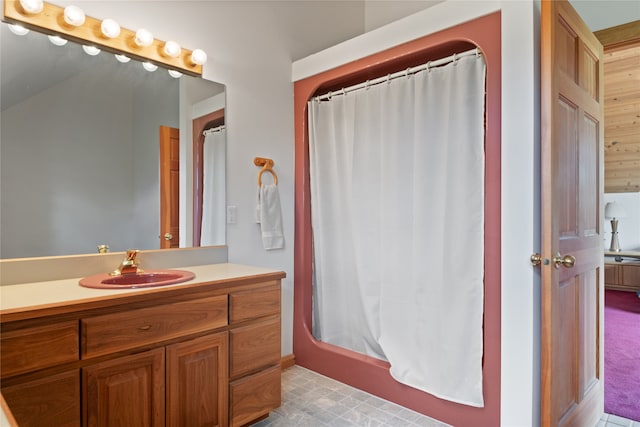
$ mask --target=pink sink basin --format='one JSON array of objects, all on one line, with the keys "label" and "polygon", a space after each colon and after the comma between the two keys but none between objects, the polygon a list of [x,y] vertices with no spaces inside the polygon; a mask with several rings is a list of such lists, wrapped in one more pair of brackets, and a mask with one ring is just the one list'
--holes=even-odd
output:
[{"label": "pink sink basin", "polygon": [[118,276],[112,276],[105,273],[87,277],[80,280],[79,284],[85,287],[103,289],[128,289],[161,286],[180,283],[193,279],[196,275],[191,272],[183,270],[153,270],[132,274],[125,274]]}]

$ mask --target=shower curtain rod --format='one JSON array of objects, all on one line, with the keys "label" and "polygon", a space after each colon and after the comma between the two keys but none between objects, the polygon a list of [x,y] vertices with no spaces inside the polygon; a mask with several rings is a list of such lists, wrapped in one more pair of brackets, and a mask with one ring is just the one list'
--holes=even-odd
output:
[{"label": "shower curtain rod", "polygon": [[218,132],[223,130],[225,129],[225,125],[220,125],[220,126],[213,128],[208,129],[203,131],[203,136],[206,136],[212,133]]},{"label": "shower curtain rod", "polygon": [[398,78],[407,76],[418,73],[418,72],[447,64],[456,61],[460,58],[473,55],[479,56],[481,54],[480,49],[476,48],[460,53],[454,54],[450,56],[433,61],[414,67],[407,68],[406,70],[390,74],[345,88],[343,88],[338,91],[331,91],[325,94],[316,96],[312,99],[315,101],[321,101],[330,99],[334,96],[339,95],[346,95],[347,93],[355,91],[392,80]]}]

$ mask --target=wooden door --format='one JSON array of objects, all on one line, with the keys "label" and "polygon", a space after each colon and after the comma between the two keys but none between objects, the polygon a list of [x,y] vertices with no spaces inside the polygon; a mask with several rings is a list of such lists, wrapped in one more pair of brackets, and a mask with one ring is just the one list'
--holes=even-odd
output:
[{"label": "wooden door", "polygon": [[603,412],[603,242],[601,234],[603,179],[603,129],[602,46],[582,21],[567,0],[543,0],[541,26],[541,80],[542,254],[541,407],[542,426],[595,426]]},{"label": "wooden door", "polygon": [[171,345],[167,347],[167,364],[166,387],[167,396],[166,413],[167,427],[198,426],[226,426],[228,422],[228,334],[225,332],[202,337],[192,340]]},{"label": "wooden door", "polygon": [[180,150],[179,129],[164,126],[160,126],[160,242],[160,248],[179,248],[179,187],[180,167],[179,154]]},{"label": "wooden door", "polygon": [[83,427],[111,427],[116,426],[139,427],[163,427],[165,423],[165,393],[164,380],[165,376],[164,347],[154,350],[118,358],[83,368],[82,376],[83,386]]}]

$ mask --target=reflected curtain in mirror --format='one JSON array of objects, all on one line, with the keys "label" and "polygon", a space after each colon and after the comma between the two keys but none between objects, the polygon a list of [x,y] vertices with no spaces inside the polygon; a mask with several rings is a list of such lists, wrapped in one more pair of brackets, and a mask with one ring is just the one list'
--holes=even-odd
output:
[{"label": "reflected curtain in mirror", "polygon": [[225,243],[225,209],[219,209],[220,206],[225,206],[225,194],[224,183],[226,148],[226,130],[223,126],[204,131],[203,162],[203,186],[202,209],[202,223],[200,245],[205,246],[221,245]]}]

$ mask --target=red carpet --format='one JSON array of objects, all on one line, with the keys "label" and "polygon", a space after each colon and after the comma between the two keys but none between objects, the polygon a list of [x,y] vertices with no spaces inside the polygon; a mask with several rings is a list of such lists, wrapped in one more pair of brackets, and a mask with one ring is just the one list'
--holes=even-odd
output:
[{"label": "red carpet", "polygon": [[640,422],[640,300],[635,292],[615,291],[606,290],[605,296],[605,412]]}]

